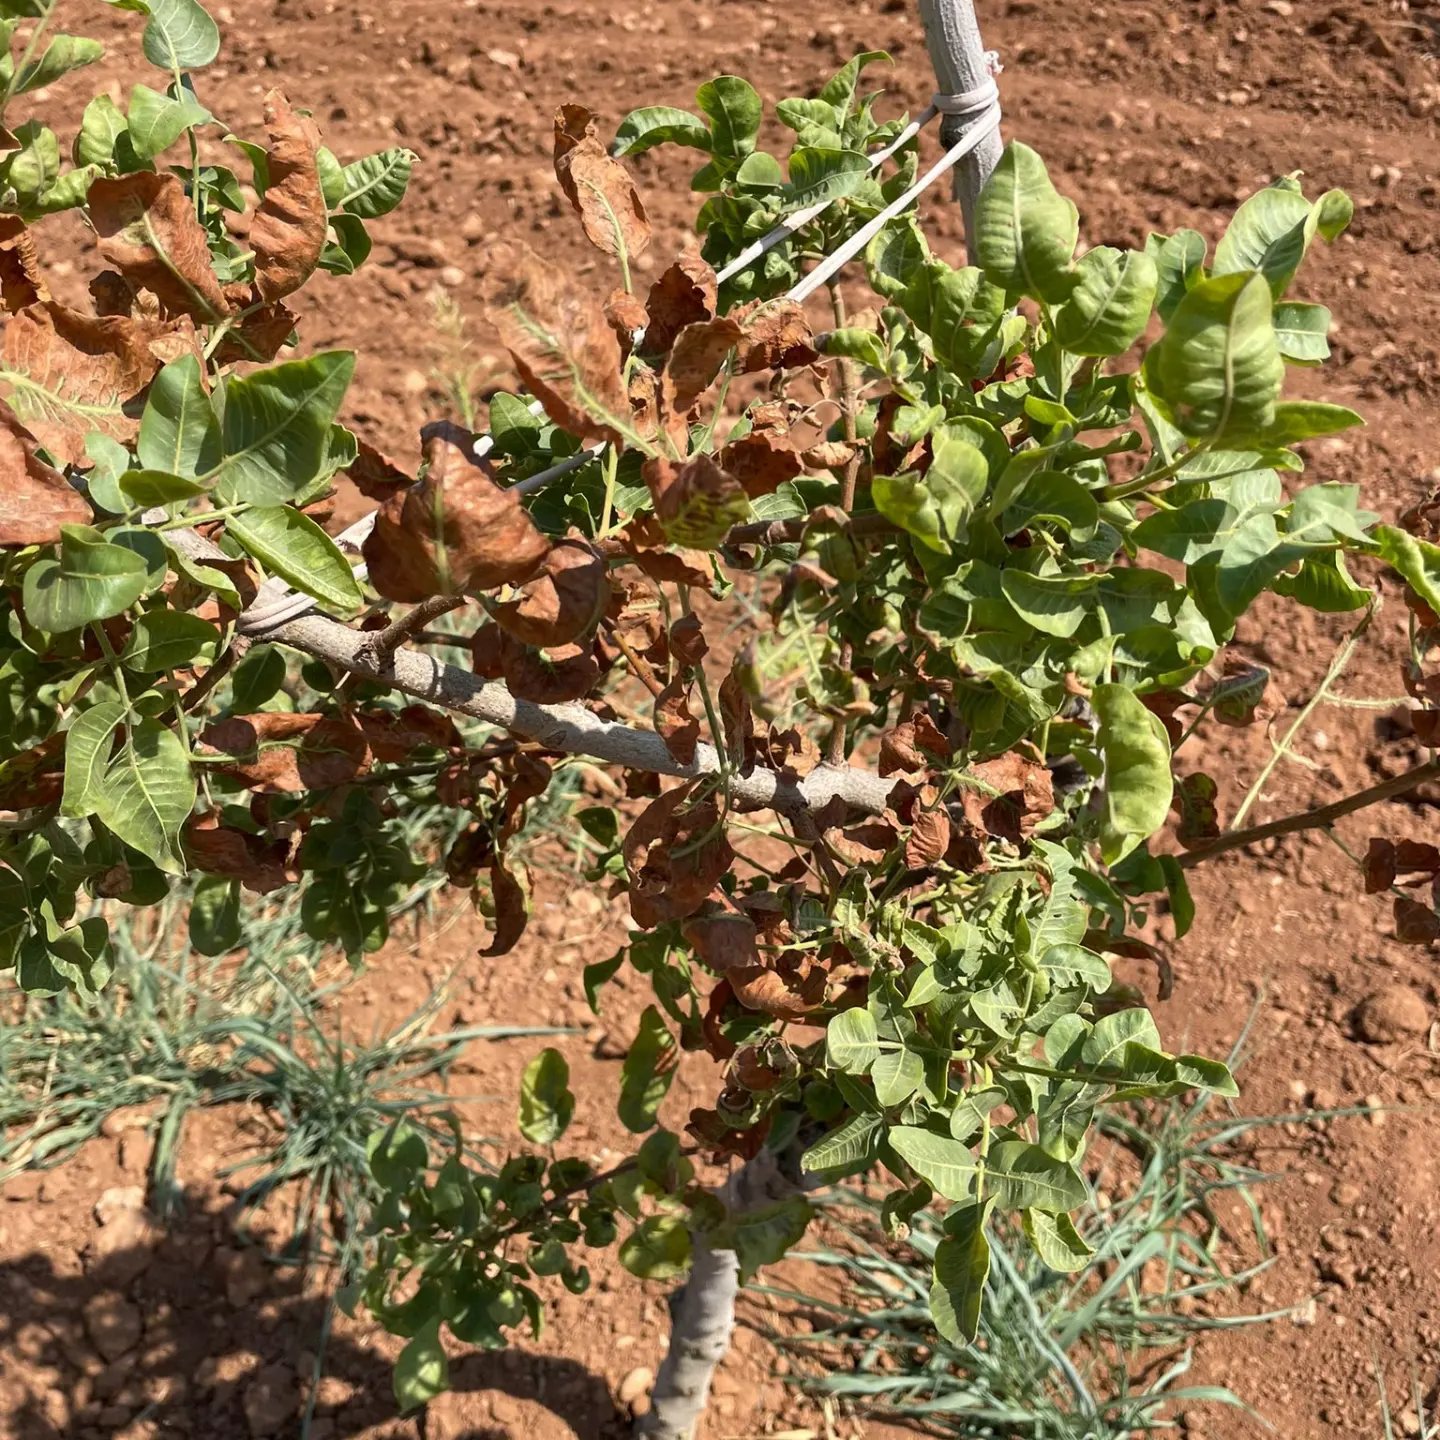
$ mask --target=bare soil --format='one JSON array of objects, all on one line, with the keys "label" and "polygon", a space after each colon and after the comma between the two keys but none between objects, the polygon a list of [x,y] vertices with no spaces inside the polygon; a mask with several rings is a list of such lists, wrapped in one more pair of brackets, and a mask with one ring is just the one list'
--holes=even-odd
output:
[{"label": "bare soil", "polygon": [[[1336,311],[1335,364],[1309,385],[1366,413],[1370,427],[1311,449],[1311,478],[1363,482],[1369,505],[1390,519],[1440,481],[1440,2],[1431,0],[1115,0],[983,0],[986,38],[1005,58],[1006,131],[1040,148],[1093,243],[1140,244],[1148,230],[1193,225],[1214,237],[1236,201],[1277,174],[1303,167],[1312,186],[1348,188],[1359,204],[1352,232],[1311,261],[1303,286]],[[769,100],[806,90],[857,49],[890,49],[897,105],[918,109],[932,87],[914,7],[899,0],[600,3],[528,0],[240,0],[217,10],[226,36],[220,63],[200,78],[202,100],[241,129],[257,129],[262,91],[277,83],[313,111],[343,158],[399,142],[423,156],[409,202],[375,228],[375,256],[357,278],[317,285],[302,331],[306,346],[353,345],[362,357],[346,420],[396,456],[412,455],[417,427],[446,404],[433,372],[450,362],[431,310],[437,292],[468,316],[479,382],[507,374],[475,299],[493,239],[519,233],[559,264],[609,284],[556,193],[549,164],[551,110],[581,100],[612,123],[635,103],[689,104],[697,83],[721,71],[745,73]],[[1434,952],[1395,943],[1386,905],[1364,896],[1357,870],[1334,843],[1311,833],[1204,866],[1195,875],[1200,919],[1191,937],[1165,947],[1177,984],[1155,1011],[1171,1042],[1223,1054],[1258,1005],[1243,1081],[1247,1114],[1382,1104],[1370,1117],[1296,1122],[1268,1132],[1261,1160],[1280,1175],[1262,1199],[1278,1258],[1233,1304],[1296,1311],[1267,1329],[1208,1336],[1198,1351],[1194,1381],[1231,1384],[1289,1440],[1380,1435],[1375,1368],[1402,1397],[1416,1375],[1432,1408],[1440,1371],[1439,979]],[[20,1440],[295,1435],[324,1298],[244,1247],[215,1172],[254,1144],[261,1116],[209,1111],[188,1127],[181,1168],[189,1209],[168,1231],[149,1230],[113,1191],[142,1183],[151,1134],[119,1123],[61,1170],[11,1181],[0,1204],[0,1435]],[[623,1427],[618,1391],[630,1371],[657,1365],[667,1329],[664,1296],[599,1258],[593,1295],[561,1298],[542,1341],[458,1364],[454,1392],[419,1419],[395,1419],[383,1339],[362,1322],[336,1327],[313,1440],[601,1437]],[[390,944],[346,1003],[347,1026],[386,1029],[453,971],[448,1022],[562,1022],[581,1111],[566,1143],[603,1162],[626,1143],[610,1108],[619,1060],[645,996],[639,981],[610,990],[598,1025],[584,1003],[579,971],[622,938],[624,914],[559,870],[540,878],[536,918],[521,948],[499,962],[474,959],[481,931],[471,918]],[[1267,786],[1256,819],[1335,799],[1405,765],[1416,744],[1382,712],[1324,707]],[[753,1301],[702,1433],[708,1439],[801,1431],[825,1436],[827,1419],[786,1387],[760,1331],[773,1317]],[[1273,667],[1293,717],[1323,676],[1345,624],[1261,608],[1241,629],[1241,649]],[[512,1097],[533,1041],[474,1047],[455,1089],[500,1100],[465,1107],[475,1131],[512,1138]],[[685,156],[662,151],[637,163],[658,233],[643,272],[678,249],[694,211]],[[1394,592],[1341,693],[1399,696],[1404,610]],[[1265,734],[1224,731],[1196,754],[1232,809],[1270,753]],[[1338,837],[1359,852],[1371,834],[1436,836],[1438,790],[1342,823]],[[138,73],[138,28],[117,15],[106,75],[120,95]],[[1223,1440],[1262,1435],[1260,1418],[1197,1408],[1186,1433]],[[713,1080],[690,1056],[663,1114],[676,1129]],[[943,196],[925,203],[938,250],[959,258],[959,220]],[[835,1435],[896,1433],[835,1416]]]}]

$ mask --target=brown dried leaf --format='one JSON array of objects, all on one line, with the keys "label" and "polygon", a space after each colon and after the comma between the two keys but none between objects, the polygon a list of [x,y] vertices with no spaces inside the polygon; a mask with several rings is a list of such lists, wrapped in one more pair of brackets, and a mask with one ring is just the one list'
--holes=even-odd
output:
[{"label": "brown dried leaf", "polygon": [[692,242],[675,262],[665,270],[651,286],[646,307],[648,317],[644,347],[646,353],[661,355],[668,353],[681,331],[687,327],[712,319],[716,313],[718,284],[714,270],[701,256],[698,245]]},{"label": "brown dried leaf", "polygon": [[931,762],[918,747],[915,724],[909,720],[898,724],[881,736],[878,763],[878,770],[881,778],[900,773],[912,773],[928,769]]},{"label": "brown dried leaf", "polygon": [[943,808],[920,811],[915,818],[905,845],[904,860],[908,868],[923,869],[936,863],[945,856],[950,844],[951,826],[948,814]]},{"label": "brown dried leaf", "polygon": [[715,574],[708,552],[686,548],[671,548],[653,515],[644,515],[632,520],[619,535],[602,544],[601,549],[609,558],[623,557],[631,561],[655,582],[694,585],[709,590],[715,583]]},{"label": "brown dried leaf", "polygon": [[495,604],[491,611],[497,623],[528,645],[555,646],[571,643],[594,629],[606,607],[610,594],[604,561],[584,538],[568,538],[555,542],[541,563],[541,573],[524,584],[520,598]]},{"label": "brown dried leaf", "polygon": [[412,758],[417,750],[429,749],[452,750],[463,747],[463,739],[449,714],[418,704],[403,706],[399,712],[377,711],[356,713],[355,722],[376,760],[388,763],[401,763]]},{"label": "brown dried leaf", "polygon": [[1440,849],[1433,844],[1406,839],[1396,842],[1394,849],[1396,869],[1401,874],[1419,874],[1430,876],[1440,873]]},{"label": "brown dried leaf", "polygon": [[847,464],[856,452],[856,446],[844,441],[824,441],[811,446],[801,453],[801,458],[805,467],[812,470],[828,470],[837,469]]},{"label": "brown dried leaf", "polygon": [[1208,698],[1215,718],[1222,724],[1233,727],[1244,727],[1256,723],[1267,723],[1284,710],[1286,703],[1283,693],[1272,681],[1270,671],[1264,666],[1252,663],[1230,652],[1224,657],[1222,677],[1213,687]]},{"label": "brown dried leaf", "polygon": [[98,235],[101,254],[135,286],[151,290],[170,315],[186,314],[203,322],[214,322],[229,311],[213,268],[204,231],[177,175],[140,172],[113,179],[97,178],[88,191],[88,213]]},{"label": "brown dried leaf", "polygon": [[212,753],[233,757],[233,762],[216,767],[252,789],[268,794],[293,794],[315,789],[328,789],[348,783],[369,772],[372,756],[364,733],[351,721],[317,714],[273,712],[227,718],[203,730],[198,739]]},{"label": "brown dried leaf", "polygon": [[63,789],[64,752],[66,740],[65,733],[55,733],[33,747],[0,762],[0,810],[15,811],[53,804],[60,800]]},{"label": "brown dried leaf", "polygon": [[750,514],[748,500],[739,483],[716,463],[714,457],[702,453],[678,464],[659,456],[646,459],[641,471],[654,501],[655,515],[667,538],[680,546],[711,551],[720,545],[732,527],[745,521]]},{"label": "brown dried leaf", "polygon": [[732,970],[760,966],[756,926],[746,915],[716,909],[708,912],[695,915],[685,921],[682,927],[683,936],[694,948],[701,961],[712,970],[722,975]]},{"label": "brown dried leaf", "polygon": [[748,496],[753,499],[773,492],[802,473],[801,457],[784,437],[768,431],[754,431],[725,446],[717,455],[721,466],[736,478]]},{"label": "brown dried leaf", "polygon": [[719,821],[719,811],[712,797],[691,804],[692,786],[687,785],[663,794],[641,813],[623,840],[622,853],[628,879],[631,911],[637,924],[647,929],[670,920],[682,919],[696,912],[731,865],[735,857]]},{"label": "brown dried leaf", "polygon": [[9,400],[18,419],[58,462],[87,464],[85,438],[92,430],[127,445],[138,432],[139,395],[159,367],[159,361],[136,322],[126,317],[93,317],[50,301],[26,308],[6,320],[0,363],[13,384]]},{"label": "brown dried leaf", "polygon": [[290,340],[298,319],[296,313],[281,302],[263,303],[257,287],[235,284],[224,287],[225,298],[235,311],[247,311],[226,333],[215,355],[216,363],[227,364],[245,361],[257,363],[269,363]]},{"label": "brown dried leaf", "polygon": [[629,355],[635,332],[645,330],[647,322],[646,310],[642,302],[632,293],[622,289],[617,289],[611,292],[604,305],[605,318],[615,332],[623,355]]},{"label": "brown dried leaf", "polygon": [[1396,882],[1397,874],[1395,847],[1389,840],[1373,836],[1369,842],[1363,868],[1366,894],[1374,894],[1383,892]]},{"label": "brown dried leaf", "polygon": [[550,544],[531,521],[515,492],[501,489],[452,445],[436,438],[428,447],[429,466],[420,485],[392,495],[378,513],[374,528],[362,547],[371,583],[385,597],[412,604],[442,594],[469,593],[527,580],[547,554]]},{"label": "brown dried leaf", "polygon": [[690,613],[679,618],[671,625],[669,633],[669,647],[678,664],[687,669],[700,664],[709,648],[699,617]]},{"label": "brown dried leaf", "polygon": [[654,711],[655,728],[672,757],[681,765],[690,765],[694,760],[700,735],[700,721],[690,713],[688,702],[689,682],[682,678],[678,678],[665,687],[655,700]]},{"label": "brown dried leaf", "polygon": [[740,351],[740,369],[742,373],[776,369],[797,368],[818,363],[820,356],[810,343],[813,337],[802,306],[791,300],[782,298],[748,303],[731,312],[729,317],[742,323],[744,336]]},{"label": "brown dried leaf", "polygon": [[31,305],[50,299],[40,267],[31,231],[17,216],[3,215],[0,219],[0,301],[7,312],[14,313]]},{"label": "brown dried leaf", "polygon": [[299,872],[289,862],[289,846],[283,841],[273,840],[221,823],[217,814],[195,817],[185,828],[185,851],[193,867],[204,873],[239,881],[245,889],[257,894],[268,894],[298,880]]},{"label": "brown dried leaf", "polygon": [[622,380],[619,344],[599,304],[591,296],[569,286],[562,268],[544,261],[525,245],[502,246],[493,260],[494,273],[505,277],[493,294],[493,322],[526,385],[541,402],[549,418],[567,432],[586,440],[620,441],[630,415],[630,403]]},{"label": "brown dried leaf", "polygon": [[522,937],[527,925],[529,913],[528,893],[520,881],[505,865],[502,857],[497,856],[491,860],[490,873],[494,911],[492,944],[477,953],[482,957],[493,957],[510,953]]},{"label": "brown dried leaf", "polygon": [[0,400],[0,547],[55,543],[60,537],[60,525],[85,524],[92,518],[89,504],[64,476],[37,456],[35,438],[22,426],[9,405]]},{"label": "brown dried leaf", "polygon": [[961,794],[966,818],[992,835],[1018,845],[1032,834],[1039,822],[1054,810],[1053,780],[1048,768],[1014,750],[991,760],[972,765],[968,773],[998,794],[986,796],[967,789]]},{"label": "brown dried leaf", "polygon": [[387,501],[398,492],[407,489],[415,483],[415,478],[402,469],[388,456],[364,440],[357,437],[357,460],[344,472],[366,498],[379,502]]},{"label": "brown dried leaf", "polygon": [[316,162],[320,140],[317,127],[312,119],[296,114],[278,88],[265,95],[263,116],[268,138],[268,187],[253,220],[249,242],[255,253],[256,287],[263,301],[274,302],[298,289],[315,270],[326,240],[327,212]]},{"label": "brown dried leaf", "polygon": [[796,1021],[825,1004],[828,972],[824,965],[811,957],[799,957],[788,969],[774,969],[759,967],[733,970],[726,976],[737,999],[748,1009],[788,1021]]},{"label": "brown dried leaf", "polygon": [[1394,914],[1397,940],[1404,944],[1427,945],[1440,938],[1440,916],[1431,907],[1406,897],[1396,897],[1394,904]]},{"label": "brown dried leaf", "polygon": [[643,253],[651,240],[651,227],[633,178],[619,161],[608,155],[595,134],[595,119],[591,111],[579,105],[564,105],[556,111],[554,121],[554,160],[556,177],[579,217],[588,240],[606,254],[619,255],[623,252],[632,259]]},{"label": "brown dried leaf", "polygon": [[1180,779],[1176,786],[1174,803],[1179,815],[1177,838],[1186,849],[1193,849],[1219,836],[1221,829],[1217,806],[1218,786],[1210,776],[1201,772],[1195,772]]},{"label": "brown dried leaf", "polygon": [[663,408],[668,414],[682,417],[691,411],[703,393],[714,383],[728,355],[743,340],[744,332],[737,320],[726,316],[687,326],[679,333],[669,354],[662,375]]},{"label": "brown dried leaf", "polygon": [[601,672],[591,645],[581,646],[572,644],[544,649],[527,646],[508,634],[503,634],[501,645],[502,674],[510,691],[519,698],[542,704],[559,704],[579,700],[588,695],[598,681]]}]

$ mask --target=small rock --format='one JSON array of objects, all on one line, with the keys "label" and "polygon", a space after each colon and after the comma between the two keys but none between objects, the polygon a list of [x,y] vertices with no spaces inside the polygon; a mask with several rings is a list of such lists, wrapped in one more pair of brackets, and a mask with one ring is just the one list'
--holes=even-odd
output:
[{"label": "small rock", "polygon": [[251,1436],[258,1440],[277,1434],[294,1415],[297,1399],[293,1370],[285,1365],[268,1365],[260,1371],[244,1390],[243,1407]]},{"label": "small rock", "polygon": [[114,1291],[106,1290],[93,1295],[84,1306],[84,1321],[86,1332],[99,1354],[107,1361],[114,1361],[138,1345],[142,1332],[142,1318],[139,1308]]},{"label": "small rock", "polygon": [[439,277],[441,284],[449,288],[456,288],[466,284],[467,274],[461,267],[453,265],[446,265],[441,269]]},{"label": "small rock", "polygon": [[1375,1044],[1392,1044],[1426,1033],[1430,1024],[1430,1007],[1412,990],[1402,985],[1391,985],[1371,993],[1362,1000],[1355,1013],[1356,1030],[1362,1040]]},{"label": "small rock", "polygon": [[1352,1182],[1340,1181],[1333,1186],[1330,1193],[1330,1199],[1337,1205],[1348,1208],[1353,1206],[1359,1202],[1363,1194],[1362,1188]]},{"label": "small rock", "polygon": [[471,212],[460,225],[460,236],[469,245],[475,245],[488,236],[491,228],[481,214]]},{"label": "small rock", "polygon": [[617,1390],[617,1400],[621,1405],[633,1408],[637,1400],[648,1396],[655,1379],[654,1371],[646,1367],[637,1367],[629,1372],[621,1381]]},{"label": "small rock", "polygon": [[95,1204],[94,1212],[101,1227],[86,1249],[86,1268],[90,1275],[102,1284],[123,1290],[151,1264],[161,1232],[144,1206],[144,1190],[138,1186],[108,1188]]},{"label": "small rock", "polygon": [[216,1264],[224,1278],[227,1302],[236,1309],[248,1308],[269,1286],[271,1275],[262,1253],[258,1248],[224,1249],[216,1252]]}]

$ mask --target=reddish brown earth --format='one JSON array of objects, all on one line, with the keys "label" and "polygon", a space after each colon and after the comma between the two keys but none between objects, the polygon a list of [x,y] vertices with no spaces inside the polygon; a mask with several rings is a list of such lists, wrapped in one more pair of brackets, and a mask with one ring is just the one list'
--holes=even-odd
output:
[{"label": "reddish brown earth", "polygon": [[[1005,55],[1006,131],[1041,148],[1060,186],[1079,202],[1088,241],[1138,244],[1148,230],[1191,224],[1215,236],[1234,202],[1276,174],[1303,167],[1314,187],[1345,186],[1359,204],[1352,232],[1308,267],[1304,292],[1333,306],[1338,326],[1325,395],[1366,412],[1369,429],[1314,448],[1312,478],[1362,481],[1371,507],[1390,518],[1440,480],[1440,2],[1431,0],[1143,0],[981,0],[987,40]],[[303,332],[308,346],[353,345],[362,355],[347,420],[391,452],[410,454],[417,425],[445,405],[430,372],[446,363],[430,297],[445,294],[468,316],[477,385],[506,371],[474,300],[494,236],[524,234],[548,256],[608,284],[557,195],[548,164],[552,108],[579,99],[612,123],[634,103],[688,103],[698,81],[727,70],[747,74],[769,100],[813,86],[853,51],[878,45],[894,53],[897,103],[916,109],[932,89],[913,6],[894,0],[613,4],[416,0],[386,7],[363,0],[245,0],[219,11],[226,37],[220,64],[201,78],[202,100],[240,128],[257,128],[261,92],[277,83],[313,110],[342,157],[402,142],[423,156],[407,206],[378,226],[374,260],[355,280],[318,284]],[[1259,1158],[1282,1175],[1263,1199],[1278,1260],[1235,1304],[1298,1309],[1292,1320],[1203,1341],[1193,1380],[1231,1384],[1291,1440],[1380,1435],[1374,1365],[1401,1396],[1415,1374],[1432,1407],[1440,1368],[1440,1141],[1436,955],[1393,941],[1386,906],[1367,898],[1342,850],[1313,833],[1205,866],[1195,876],[1201,919],[1191,937],[1168,948],[1177,988],[1156,1011],[1171,1041],[1223,1053],[1258,1004],[1243,1103],[1255,1115],[1372,1102],[1404,1109],[1273,1129]],[[0,1209],[0,1434],[17,1439],[291,1436],[323,1305],[239,1248],[214,1172],[254,1143],[259,1116],[211,1112],[190,1127],[181,1164],[190,1210],[166,1235],[136,1234],[133,1264],[107,1265],[94,1208],[108,1189],[142,1182],[150,1137],[144,1129],[97,1140],[61,1171],[11,1181]],[[394,1419],[383,1343],[362,1323],[337,1328],[313,1438],[600,1437],[620,1421],[615,1394],[629,1371],[656,1363],[667,1331],[663,1296],[600,1260],[592,1296],[561,1299],[545,1338],[500,1357],[471,1356],[456,1366],[456,1390],[422,1421]],[[567,1142],[602,1161],[624,1142],[609,1108],[620,1052],[644,998],[637,983],[611,992],[598,1027],[582,1001],[580,967],[616,945],[622,918],[569,877],[554,872],[541,881],[536,920],[520,950],[500,962],[476,961],[474,921],[386,950],[347,1002],[347,1023],[366,1031],[392,1025],[455,966],[453,1015],[471,1023],[550,1020],[582,1029],[565,1041],[582,1107]],[[1263,819],[1336,798],[1404,765],[1415,745],[1367,710],[1324,707],[1275,773],[1256,812]],[[827,1434],[825,1417],[770,1376],[774,1355],[753,1329],[768,1317],[753,1302],[703,1435]],[[1262,608],[1240,632],[1244,650],[1273,667],[1292,716],[1313,692],[1345,627]],[[475,1049],[455,1088],[505,1100],[465,1111],[476,1131],[510,1134],[510,1099],[534,1041]],[[662,152],[637,164],[658,232],[644,271],[677,249],[693,211],[685,157]],[[1398,696],[1403,607],[1394,593],[1340,693]],[[1216,774],[1232,809],[1269,753],[1265,735],[1224,732],[1190,760]],[[1440,790],[1343,822],[1338,834],[1354,850],[1372,834],[1436,834]],[[1221,1440],[1264,1433],[1239,1413],[1202,1410],[1187,1417],[1187,1433]],[[136,73],[138,28],[103,16],[116,40],[105,78],[127,88]],[[664,1114],[677,1126],[711,1079],[694,1065],[677,1082]],[[956,215],[940,196],[926,202],[937,249],[959,256]],[[834,1435],[893,1434],[836,1416]]]}]

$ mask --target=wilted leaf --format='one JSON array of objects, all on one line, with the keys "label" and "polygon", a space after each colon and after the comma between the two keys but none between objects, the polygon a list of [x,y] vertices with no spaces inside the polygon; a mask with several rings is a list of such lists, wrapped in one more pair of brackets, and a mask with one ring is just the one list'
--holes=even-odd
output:
[{"label": "wilted leaf", "polygon": [[740,439],[732,442],[719,451],[717,458],[721,467],[735,478],[750,498],[771,494],[782,485],[796,478],[805,466],[802,458],[784,438],[769,431],[753,431]]},{"label": "wilted leaf", "polygon": [[10,387],[9,402],[20,422],[59,462],[87,465],[86,436],[95,431],[126,445],[134,439],[138,426],[137,397],[161,363],[134,321],[124,317],[93,317],[50,302],[29,307],[6,320],[0,366],[0,383]]},{"label": "wilted leaf", "polygon": [[713,318],[716,310],[718,286],[714,270],[701,256],[697,245],[692,243],[671,266],[667,268],[651,286],[646,305],[648,320],[644,350],[650,354],[665,354],[670,350],[680,332],[687,327]]},{"label": "wilted leaf", "polygon": [[742,340],[744,333],[739,323],[728,315],[687,326],[678,333],[661,376],[663,403],[667,414],[683,417],[691,411],[700,397],[716,379],[728,355]]},{"label": "wilted leaf", "polygon": [[491,945],[477,953],[483,957],[494,957],[509,953],[523,936],[529,918],[529,899],[527,890],[505,864],[502,856],[497,855],[492,859],[490,868],[491,890],[494,905],[493,936]]},{"label": "wilted leaf", "polygon": [[1175,800],[1179,815],[1177,838],[1182,846],[1190,850],[1218,837],[1221,831],[1217,805],[1218,786],[1210,776],[1202,772],[1196,772],[1179,779],[1176,788]]},{"label": "wilted leaf", "polygon": [[678,464],[657,456],[646,461],[642,473],[654,501],[655,515],[668,538],[678,545],[704,550],[717,549],[731,529],[749,518],[750,509],[747,497],[735,478],[722,469],[711,455],[700,454]]},{"label": "wilted leaf", "polygon": [[225,288],[225,299],[238,312],[245,312],[242,318],[236,321],[225,335],[214,356],[217,363],[224,364],[245,361],[268,364],[290,340],[298,318],[296,313],[280,302],[265,303],[260,300],[258,289],[253,286],[232,285]]},{"label": "wilted leaf", "polygon": [[295,881],[299,874],[288,866],[289,851],[285,842],[273,840],[221,823],[217,815],[212,814],[195,818],[185,829],[184,850],[193,868],[204,873],[238,881],[247,889],[259,894],[267,894]]},{"label": "wilted leaf", "polygon": [[904,859],[907,868],[920,869],[935,864],[944,856],[949,847],[951,832],[949,816],[943,808],[920,811],[915,819],[905,845]]},{"label": "wilted leaf", "polygon": [[320,135],[313,121],[295,113],[280,90],[271,90],[264,99],[264,119],[269,141],[267,156],[268,184],[252,224],[249,241],[255,253],[256,288],[264,302],[275,301],[299,288],[316,268],[326,239],[327,217],[316,161]]},{"label": "wilted leaf", "polygon": [[721,975],[736,969],[748,970],[760,964],[755,923],[749,917],[736,912],[715,910],[711,913],[693,915],[683,923],[682,932],[704,964]]},{"label": "wilted leaf", "polygon": [[178,176],[139,171],[116,179],[100,178],[90,186],[87,211],[98,235],[100,253],[133,284],[152,291],[171,315],[186,314],[204,322],[216,321],[229,311],[210,259],[205,232]]},{"label": "wilted leaf", "polygon": [[652,229],[633,179],[623,165],[608,155],[595,133],[595,118],[590,111],[578,105],[564,105],[556,111],[554,121],[554,165],[559,184],[579,216],[587,237],[597,248],[610,255],[624,254],[633,259],[648,247]]},{"label": "wilted leaf", "polygon": [[369,771],[372,757],[365,736],[353,722],[317,714],[272,712],[227,718],[202,730],[198,739],[214,753],[234,758],[220,768],[249,788],[265,794],[287,794],[334,787],[350,782]]},{"label": "wilted leaf", "polygon": [[742,373],[776,369],[799,368],[817,363],[821,358],[811,343],[813,336],[802,306],[792,300],[782,299],[757,301],[731,311],[729,316],[742,324],[744,335],[741,346],[739,368]]},{"label": "wilted leaf", "polygon": [[387,456],[362,438],[357,441],[357,458],[344,472],[366,498],[379,502],[387,501],[398,492],[409,488],[416,483],[414,478]]},{"label": "wilted leaf", "polygon": [[589,694],[599,679],[600,669],[593,653],[593,645],[568,645],[544,648],[527,646],[512,636],[502,632],[500,640],[501,672],[510,691],[519,698],[542,704],[560,704],[581,699]]},{"label": "wilted leaf", "polygon": [[569,285],[562,268],[544,261],[526,246],[501,246],[491,260],[495,274],[505,277],[494,294],[492,319],[525,384],[541,402],[551,420],[569,433],[586,440],[619,441],[628,427],[630,407],[622,379],[619,344],[598,301]]},{"label": "wilted leaf", "polygon": [[693,763],[700,734],[699,720],[691,714],[688,704],[689,682],[684,676],[670,682],[655,700],[654,713],[655,728],[673,758],[683,766]]},{"label": "wilted leaf", "polygon": [[495,604],[490,611],[498,624],[529,645],[556,646],[569,643],[593,630],[603,612],[610,596],[605,563],[584,538],[569,538],[556,541],[542,560],[540,574],[523,584],[520,598]]},{"label": "wilted leaf", "polygon": [[376,525],[362,547],[372,585],[385,597],[413,604],[437,595],[473,592],[527,580],[550,548],[521,505],[519,496],[496,485],[484,472],[467,462],[456,447],[443,441],[431,441],[428,470],[418,487],[393,494],[377,514]]},{"label": "wilted leaf", "polygon": [[50,298],[41,271],[31,231],[18,216],[0,215],[0,301],[7,312],[13,313]]},{"label": "wilted leaf", "polygon": [[1396,897],[1394,904],[1394,913],[1397,941],[1408,944],[1427,945],[1440,938],[1440,917],[1433,908],[1406,897]]},{"label": "wilted leaf", "polygon": [[967,818],[990,834],[1018,845],[1032,834],[1037,826],[1054,808],[1053,780],[1049,768],[1012,750],[999,757],[970,766],[967,772],[984,786],[984,793],[966,789],[963,798]]},{"label": "wilted leaf", "polygon": [[734,856],[722,827],[716,802],[710,798],[691,803],[691,786],[682,786],[655,799],[632,825],[622,845],[632,914],[641,928],[650,928],[667,920],[682,919],[697,911],[733,862]]},{"label": "wilted leaf", "polygon": [[83,496],[62,475],[36,455],[36,441],[20,423],[10,406],[0,401],[0,545],[9,546],[57,543],[62,525],[89,523],[91,508]]}]

